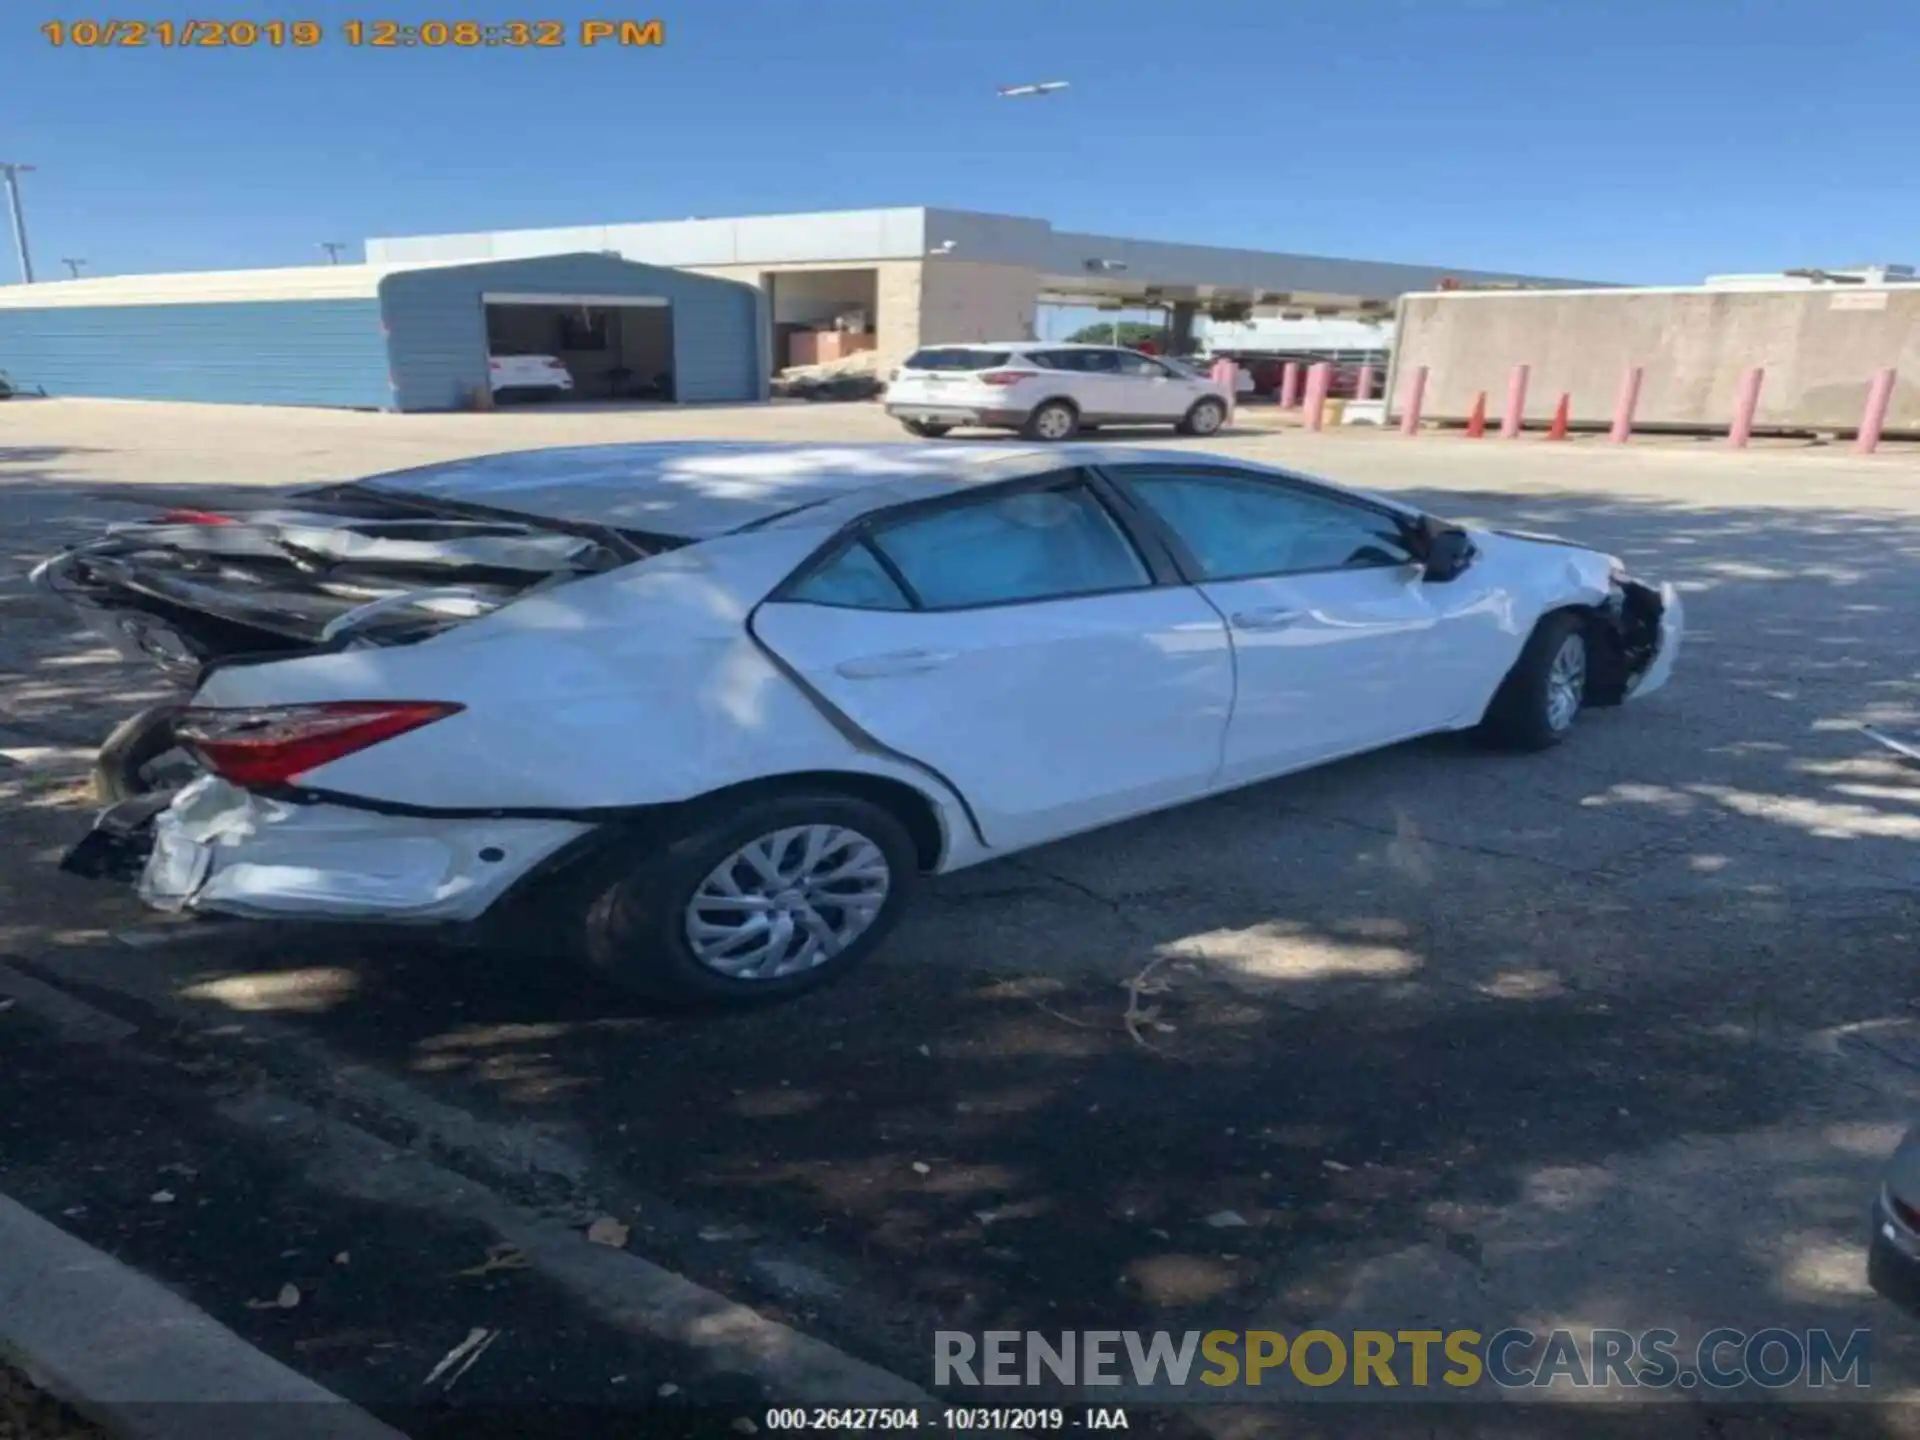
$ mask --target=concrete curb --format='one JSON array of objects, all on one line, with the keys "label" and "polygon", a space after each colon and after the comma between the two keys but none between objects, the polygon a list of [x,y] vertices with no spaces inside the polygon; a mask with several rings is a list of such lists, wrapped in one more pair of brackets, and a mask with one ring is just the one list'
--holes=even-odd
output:
[{"label": "concrete curb", "polygon": [[162,1286],[0,1194],[0,1354],[38,1384],[106,1428],[131,1440],[203,1440],[207,1436],[242,1433],[271,1440],[405,1440],[400,1434],[340,1397],[282,1365]]},{"label": "concrete curb", "polygon": [[[476,1180],[281,1093],[263,1088],[214,1106],[222,1118],[279,1145],[298,1137],[307,1178],[325,1189],[389,1204],[428,1206],[482,1225],[529,1257],[536,1269],[609,1321],[631,1332],[684,1347],[717,1368],[752,1376],[789,1403],[936,1407],[938,1397],[894,1372],[872,1364],[626,1250],[586,1243],[578,1229],[529,1211]],[[16,1277],[13,1252],[22,1246],[4,1222],[8,1206],[98,1265],[114,1267],[251,1357],[371,1428],[294,1428],[287,1419],[265,1429],[235,1429],[238,1413],[212,1429],[206,1402],[222,1398],[221,1380],[187,1396],[204,1402],[194,1413],[175,1401],[176,1387],[156,1392],[201,1428],[143,1428],[98,1415],[97,1397],[123,1393],[91,1389],[86,1378],[71,1386],[58,1368],[27,1353],[23,1367],[55,1394],[135,1440],[171,1440],[243,1433],[279,1440],[399,1440],[398,1433],[274,1361],[156,1284],[0,1197],[0,1356],[8,1355],[19,1311],[41,1282]],[[139,1029],[57,987],[0,963],[0,991],[77,1041],[114,1044]],[[490,1150],[471,1115],[429,1100],[406,1103],[385,1078],[368,1074],[341,1088],[374,1112],[403,1112],[407,1125],[453,1148]],[[128,1343],[143,1365],[141,1325],[121,1334],[129,1311],[103,1293],[74,1306],[73,1340],[88,1342],[86,1320],[94,1313],[115,1313],[115,1322],[89,1341],[105,1350]],[[544,1163],[557,1175],[577,1169],[575,1157],[531,1134],[516,1136],[512,1159],[522,1167]],[[297,1051],[311,1043],[297,1032],[250,1015],[256,1030]],[[163,1014],[180,1013],[167,996],[140,996]],[[246,1404],[254,1394],[239,1388],[228,1398]],[[297,1407],[283,1405],[270,1414],[285,1417]]]}]

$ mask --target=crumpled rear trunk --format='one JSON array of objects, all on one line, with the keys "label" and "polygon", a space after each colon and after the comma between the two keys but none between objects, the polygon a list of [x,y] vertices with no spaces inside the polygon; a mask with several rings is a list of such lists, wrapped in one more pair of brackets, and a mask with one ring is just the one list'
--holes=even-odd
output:
[{"label": "crumpled rear trunk", "polygon": [[277,658],[322,648],[409,643],[496,608],[526,594],[631,560],[614,538],[576,533],[529,521],[426,514],[418,507],[336,490],[296,497],[296,507],[230,514],[175,509],[153,519],[110,527],[101,537],[56,555],[34,571],[36,583],[71,603],[126,656],[148,660],[179,676],[196,675],[207,663],[249,656]]}]

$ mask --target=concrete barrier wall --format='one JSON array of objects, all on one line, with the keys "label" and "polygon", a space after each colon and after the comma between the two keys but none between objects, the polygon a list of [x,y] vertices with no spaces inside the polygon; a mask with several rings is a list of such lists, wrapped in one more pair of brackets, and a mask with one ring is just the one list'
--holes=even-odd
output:
[{"label": "concrete barrier wall", "polygon": [[1896,367],[1900,374],[1886,419],[1887,432],[1920,432],[1920,286],[1824,286],[1773,291],[1647,290],[1409,295],[1402,299],[1389,402],[1397,416],[1413,367],[1430,367],[1423,413],[1438,420],[1466,419],[1478,391],[1485,391],[1491,417],[1502,414],[1513,364],[1530,365],[1526,419],[1545,424],[1563,392],[1571,395],[1570,417],[1576,425],[1610,422],[1623,371],[1630,364],[1645,367],[1635,426],[1725,429],[1730,423],[1741,373],[1756,364],[1767,369],[1754,428],[1851,431],[1859,425],[1871,378],[1880,367]]}]

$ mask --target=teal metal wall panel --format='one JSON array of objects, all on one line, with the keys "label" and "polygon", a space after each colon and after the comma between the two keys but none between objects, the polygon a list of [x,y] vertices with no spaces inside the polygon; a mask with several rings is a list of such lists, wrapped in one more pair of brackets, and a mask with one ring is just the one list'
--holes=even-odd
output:
[{"label": "teal metal wall panel", "polygon": [[375,408],[392,406],[386,343],[377,299],[363,298],[0,309],[0,367],[24,393],[43,389],[48,395]]}]

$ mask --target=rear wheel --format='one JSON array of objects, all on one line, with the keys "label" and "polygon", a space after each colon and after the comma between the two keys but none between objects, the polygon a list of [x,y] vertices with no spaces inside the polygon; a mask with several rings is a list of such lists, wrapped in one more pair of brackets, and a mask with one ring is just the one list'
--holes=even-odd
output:
[{"label": "rear wheel", "polygon": [[1217,398],[1203,398],[1194,404],[1176,427],[1180,434],[1204,437],[1213,435],[1221,429],[1226,419],[1226,408]]},{"label": "rear wheel", "polygon": [[1571,731],[1583,706],[1590,667],[1589,639],[1582,615],[1562,610],[1542,618],[1491,704],[1482,728],[1487,737],[1508,748],[1529,751],[1543,750],[1561,743]]},{"label": "rear wheel", "polygon": [[903,909],[919,869],[915,846],[904,824],[886,808],[853,796],[822,791],[781,794],[708,814],[671,839],[608,857],[587,886],[583,938],[588,959],[616,982],[648,998],[673,1005],[740,1008],[785,1000],[838,979],[878,946]]},{"label": "rear wheel", "polygon": [[1026,438],[1051,442],[1064,441],[1072,438],[1079,428],[1079,415],[1073,405],[1064,400],[1050,400],[1036,407],[1029,415],[1021,431]]},{"label": "rear wheel", "polygon": [[913,435],[924,438],[935,439],[945,437],[954,427],[947,424],[910,419],[901,421],[903,428]]}]

